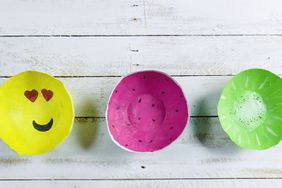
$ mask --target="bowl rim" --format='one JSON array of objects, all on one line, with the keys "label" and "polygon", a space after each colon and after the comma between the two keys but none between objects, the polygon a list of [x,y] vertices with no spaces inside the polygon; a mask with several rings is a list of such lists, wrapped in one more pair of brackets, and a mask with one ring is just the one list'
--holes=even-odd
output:
[{"label": "bowl rim", "polygon": [[5,141],[1,138],[3,141],[11,150],[20,155],[25,155],[29,156],[34,155],[40,155],[48,153],[52,150],[53,150],[64,142],[70,135],[72,131],[74,126],[75,116],[75,110],[72,96],[70,92],[66,86],[61,80],[54,76],[48,73],[35,70],[24,70],[24,71],[17,73],[12,76],[8,78],[0,85],[0,89],[1,89],[3,85],[8,83],[9,81],[13,80],[19,76],[25,74],[31,73],[40,74],[50,77],[59,83],[66,92],[67,96],[66,96],[70,103],[71,109],[71,117],[70,127],[66,135],[52,148],[47,151],[42,152],[38,153],[22,153],[17,151],[13,148]]},{"label": "bowl rim", "polygon": [[[132,73],[125,75],[121,76],[119,80],[115,85],[112,90],[110,94],[110,96],[107,103],[107,107],[105,112],[105,116],[107,127],[107,129],[112,141],[118,146],[123,149],[132,153],[150,153],[162,150],[166,148],[170,145],[174,143],[183,133],[185,129],[189,124],[190,122],[190,118],[189,107],[187,97],[183,91],[182,87],[180,85],[173,77],[168,74],[161,71],[156,70],[152,70],[148,69],[150,70],[144,70],[136,71]],[[184,98],[187,108],[187,117],[186,124],[181,132],[174,141],[173,141],[167,145],[159,149],[152,151],[137,151],[129,149],[117,142],[119,141],[115,140],[109,128],[108,116],[109,104],[110,100],[112,97],[116,87],[120,84],[122,80],[130,76],[138,73],[142,73],[143,72],[152,72],[164,75],[164,76],[168,77],[173,80],[174,83],[179,87],[182,92],[184,96]]]},{"label": "bowl rim", "polygon": [[[263,150],[271,148],[277,145],[281,142],[282,138],[276,143],[272,145],[265,148],[261,147],[262,148],[257,148],[249,145],[247,146],[243,146],[243,144],[240,144],[230,136],[231,133],[229,129],[227,132],[226,127],[226,123],[223,123],[222,118],[222,114],[218,112],[220,112],[222,101],[222,96],[224,96],[224,94],[225,88],[230,87],[232,87],[228,85],[237,77],[241,77],[240,76],[245,73],[246,74],[250,71],[256,71],[260,72],[260,71],[270,74],[278,79],[279,80],[280,78],[282,82],[282,78],[277,74],[273,72],[263,68],[251,68],[243,70],[236,74],[231,77],[224,86],[220,94],[219,99],[217,105],[217,109],[218,119],[221,126],[223,130],[228,136],[232,142],[236,144],[238,147],[243,148],[254,150]],[[237,123],[236,126],[239,126]],[[245,90],[246,92],[246,89]]]}]

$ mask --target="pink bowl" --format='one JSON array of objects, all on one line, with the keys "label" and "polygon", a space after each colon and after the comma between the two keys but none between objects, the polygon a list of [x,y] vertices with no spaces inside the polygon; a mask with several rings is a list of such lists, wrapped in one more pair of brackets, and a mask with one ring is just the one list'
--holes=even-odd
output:
[{"label": "pink bowl", "polygon": [[162,149],[172,143],[181,134],[185,127],[188,119],[188,112],[186,100],[182,91],[178,84],[169,76],[163,73],[155,71],[144,71],[131,74],[121,79],[113,91],[111,95],[108,103],[106,115],[109,132],[114,142],[121,147],[129,151],[142,152],[151,152]]}]

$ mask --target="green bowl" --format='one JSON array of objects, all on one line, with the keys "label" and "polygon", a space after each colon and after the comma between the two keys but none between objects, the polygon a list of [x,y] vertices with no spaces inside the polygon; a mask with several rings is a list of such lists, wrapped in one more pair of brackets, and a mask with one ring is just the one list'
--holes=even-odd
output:
[{"label": "green bowl", "polygon": [[250,69],[242,72],[232,78],[226,85],[221,95],[217,109],[220,122],[225,132],[230,136],[231,140],[241,147],[245,148],[263,150],[278,144],[282,137],[282,79],[278,76],[266,70],[260,69]]}]

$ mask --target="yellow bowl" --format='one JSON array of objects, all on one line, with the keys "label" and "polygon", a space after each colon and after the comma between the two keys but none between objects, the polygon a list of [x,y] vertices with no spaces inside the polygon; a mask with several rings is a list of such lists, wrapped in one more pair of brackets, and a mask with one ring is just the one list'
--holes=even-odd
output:
[{"label": "yellow bowl", "polygon": [[27,155],[40,154],[45,153],[52,149],[63,141],[69,134],[72,128],[74,117],[74,110],[71,97],[67,90],[61,82],[53,77],[44,73],[33,71],[27,71],[16,75],[6,81],[0,88],[0,136],[4,142],[19,154]]}]

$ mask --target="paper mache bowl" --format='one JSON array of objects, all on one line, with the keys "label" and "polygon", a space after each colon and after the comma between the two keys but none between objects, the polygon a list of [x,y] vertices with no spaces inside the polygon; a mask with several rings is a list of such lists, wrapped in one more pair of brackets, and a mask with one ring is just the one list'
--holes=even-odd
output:
[{"label": "paper mache bowl", "polygon": [[232,141],[243,148],[256,149],[260,150],[269,148],[279,143],[282,137],[282,79],[278,76],[266,70],[260,69],[250,69],[242,72],[232,78],[226,85],[221,95],[218,105],[218,113],[219,119],[224,130],[230,137]]},{"label": "paper mache bowl", "polygon": [[57,146],[59,144],[68,136],[72,129],[74,117],[74,111],[71,97],[62,82],[51,76],[44,73],[33,71],[27,71],[16,75],[9,79],[0,86],[0,137],[7,145],[19,154],[30,155],[45,153]]},{"label": "paper mache bowl", "polygon": [[169,76],[161,72],[155,71],[143,71],[134,73],[122,78],[114,89],[110,97],[107,107],[106,116],[109,132],[114,142],[125,150],[136,152],[151,152],[159,150],[167,146],[177,139],[184,129],[188,120],[188,109],[185,97],[179,85]]}]

